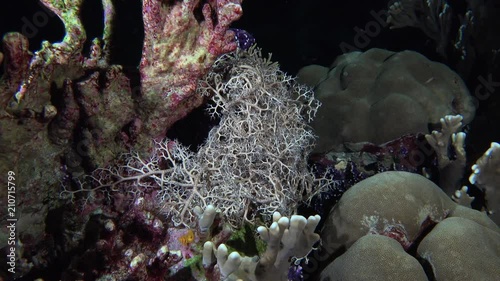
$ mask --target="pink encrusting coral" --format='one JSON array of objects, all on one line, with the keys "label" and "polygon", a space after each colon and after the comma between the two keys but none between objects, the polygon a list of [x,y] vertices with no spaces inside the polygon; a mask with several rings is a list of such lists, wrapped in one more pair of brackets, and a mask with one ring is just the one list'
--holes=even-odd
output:
[{"label": "pink encrusting coral", "polygon": [[[115,11],[113,3],[108,0],[102,0],[104,27],[102,38],[93,38],[89,56],[83,55],[84,43],[88,41],[79,15],[83,0],[72,0],[68,2],[56,0],[42,0],[43,4],[63,22],[66,32],[62,41],[55,43],[44,41],[40,49],[32,55],[29,51],[27,38],[18,33],[8,33],[4,38],[2,59],[7,68],[0,85],[2,100],[10,114],[21,115],[25,112],[33,112],[37,115],[43,115],[46,123],[58,115],[49,128],[51,141],[59,145],[71,143],[75,133],[82,137],[86,152],[78,152],[80,158],[87,158],[93,167],[107,165],[118,156],[132,148],[140,153],[150,152],[153,141],[162,139],[169,127],[203,102],[203,97],[194,94],[197,82],[208,70],[218,56],[236,49],[237,45],[234,39],[234,32],[228,29],[230,24],[242,15],[241,0],[202,1],[198,0],[173,1],[143,0],[143,19],[145,32],[144,47],[140,66],[142,90],[139,96],[120,66],[109,64],[111,32],[113,28]],[[50,108],[52,118],[46,118],[45,108]],[[63,99],[53,98],[59,90]]]},{"label": "pink encrusting coral", "polygon": [[[144,52],[140,67],[142,75],[142,93],[138,91],[130,77],[121,66],[110,64],[111,43],[115,11],[116,1],[102,0],[103,31],[101,38],[87,38],[80,13],[89,0],[40,0],[47,13],[56,15],[64,26],[64,37],[58,42],[43,41],[37,51],[30,52],[28,37],[20,33],[12,32],[2,35],[2,47],[0,58],[4,71],[0,79],[0,154],[3,160],[0,164],[4,171],[11,170],[19,176],[17,181],[19,225],[16,231],[27,252],[39,245],[53,245],[53,237],[47,234],[46,220],[49,213],[67,202],[59,199],[62,186],[71,191],[77,190],[76,178],[89,173],[97,167],[112,167],[119,155],[132,150],[140,154],[148,154],[155,140],[160,139],[171,125],[203,102],[201,95],[194,95],[197,80],[203,76],[219,55],[236,49],[233,32],[228,30],[230,24],[242,15],[241,0],[205,1],[195,0],[173,1],[158,1],[144,0],[143,18],[145,26]],[[64,212],[65,221],[81,226],[87,223],[93,211],[102,209],[104,203],[93,197],[78,215],[74,204],[68,204],[68,212]],[[48,260],[45,251],[22,255],[26,259]],[[63,251],[71,252],[75,244],[68,243]],[[31,269],[27,266],[19,270],[20,277]],[[0,238],[0,247],[5,246],[6,240]],[[1,209],[0,216],[5,216],[6,209]],[[2,178],[0,184],[6,185],[6,178]],[[0,236],[5,235],[5,229],[0,231]],[[123,223],[117,218],[116,225]],[[144,219],[138,215],[136,220]]]},{"label": "pink encrusting coral", "polygon": [[[188,1],[179,1],[172,6],[161,0],[143,0],[143,15],[145,34],[142,57],[140,67],[143,96],[146,100],[146,104],[155,108],[159,107],[157,115],[152,119],[154,123],[148,126],[153,132],[159,136],[166,130],[169,125],[183,117],[193,109],[199,106],[203,100],[201,96],[194,94],[197,82],[209,69],[218,56],[236,49],[237,45],[234,39],[234,32],[228,29],[231,23],[240,18],[242,14],[241,0],[212,0],[203,4],[200,0]],[[204,19],[200,19],[195,16],[200,8]]]},{"label": "pink encrusting coral", "polygon": [[[57,43],[52,44],[47,41],[42,42],[42,48],[34,54],[34,56],[29,65],[29,71],[14,97],[16,103],[20,103],[26,94],[36,86],[37,82],[41,75],[48,76],[51,81],[55,66],[72,66],[79,65],[83,58],[82,53],[83,45],[86,40],[86,34],[80,19],[79,15],[83,0],[60,1],[48,0],[41,0],[42,3],[60,18],[64,25],[66,33],[62,41]],[[82,73],[74,73],[77,75]]]}]

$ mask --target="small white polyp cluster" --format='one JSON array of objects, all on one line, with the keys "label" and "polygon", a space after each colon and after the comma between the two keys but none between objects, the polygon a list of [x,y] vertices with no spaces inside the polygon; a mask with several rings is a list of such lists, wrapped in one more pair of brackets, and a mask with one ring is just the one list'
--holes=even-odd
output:
[{"label": "small white polyp cluster", "polygon": [[491,219],[498,224],[500,223],[500,212],[497,211],[500,207],[500,143],[492,142],[489,149],[485,152],[483,156],[477,160],[475,164],[471,168],[473,172],[469,178],[470,183],[474,184],[485,191],[488,208],[490,209]]},{"label": "small white polyp cluster", "polygon": [[[461,132],[463,116],[459,115],[448,115],[440,119],[441,126],[441,130],[435,130],[430,133],[425,135],[426,140],[436,153],[440,175],[439,186],[448,194],[453,196],[461,187],[461,180],[464,172],[466,161],[465,140],[466,136],[465,132]],[[454,152],[454,157],[451,157],[449,151],[451,147]]]},{"label": "small white polyp cluster", "polygon": [[268,280],[277,281],[287,280],[287,274],[290,264],[289,259],[292,257],[299,259],[305,258],[313,248],[313,245],[321,238],[314,231],[320,220],[320,215],[311,216],[308,218],[294,214],[291,218],[283,217],[276,211],[273,215],[273,222],[270,227],[261,226],[257,228],[260,238],[267,243],[266,251],[262,254],[260,258],[242,257],[239,253],[235,252],[228,254],[228,248],[222,243],[216,250],[213,243],[209,241],[204,244],[203,255],[203,265],[207,267],[216,262],[221,276],[221,280],[255,280],[264,281]]},{"label": "small white polyp cluster", "polygon": [[455,149],[457,156],[458,160],[465,163],[465,150],[463,149],[464,145],[465,137],[465,133],[459,131],[462,126],[462,122],[463,118],[461,115],[448,115],[440,119],[441,126],[441,130],[437,131],[437,130],[432,131],[431,134],[426,134],[425,137],[428,142],[436,152],[438,157],[438,164],[440,169],[442,169],[449,165],[452,161],[448,155],[448,149],[451,144]]},{"label": "small white polyp cluster", "polygon": [[500,172],[497,171],[500,163],[500,144],[492,141],[490,147],[478,161],[471,168],[473,172],[469,178],[469,180],[472,184],[476,184],[480,185],[487,184],[489,180],[491,180],[495,173],[497,177],[500,176]]},{"label": "small white polyp cluster", "polygon": [[472,202],[475,198],[471,196],[467,193],[469,189],[467,186],[464,186],[460,189],[455,191],[455,192],[452,196],[453,201],[454,201],[458,204],[463,206],[470,207]]}]

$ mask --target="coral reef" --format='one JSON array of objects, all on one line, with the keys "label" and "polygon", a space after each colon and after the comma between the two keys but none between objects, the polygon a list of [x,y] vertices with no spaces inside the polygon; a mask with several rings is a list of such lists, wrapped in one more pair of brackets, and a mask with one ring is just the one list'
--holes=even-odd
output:
[{"label": "coral reef", "polygon": [[460,115],[452,116],[450,115],[440,119],[441,126],[440,130],[434,130],[429,134],[425,135],[426,140],[436,153],[437,159],[437,167],[440,172],[439,186],[448,194],[452,194],[458,189],[460,189],[461,180],[464,173],[466,163],[465,140],[466,134],[460,131],[462,124],[463,117]]},{"label": "coral reef", "polygon": [[[183,1],[170,5],[158,0],[143,0],[143,7],[145,34],[143,51],[140,65],[143,101],[141,104],[142,110],[151,112],[149,118],[143,121],[148,134],[156,139],[161,139],[170,125],[183,117],[192,110],[202,104],[203,97],[195,94],[196,85],[199,78],[206,74],[218,56],[233,51],[238,47],[234,39],[235,34],[228,26],[242,15],[241,0],[220,0],[203,3],[199,0]],[[202,4],[201,10],[204,20],[200,22],[196,17],[196,10]]]},{"label": "coral reef", "polygon": [[459,114],[463,116],[464,125],[469,123],[474,117],[475,108],[466,86],[458,75],[442,64],[430,61],[418,53],[407,51],[397,53],[379,49],[372,49],[363,53],[359,52],[348,53],[337,58],[330,68],[315,66],[308,66],[300,70],[298,76],[300,81],[315,88],[315,93],[323,105],[318,112],[317,118],[313,121],[312,126],[319,138],[314,151],[323,152],[341,145],[345,142],[361,142],[365,141],[380,144],[410,133],[427,133],[429,124],[438,125],[441,116]]},{"label": "coral reef", "polygon": [[[407,135],[392,141],[379,145],[365,142],[359,143],[345,143],[342,151],[331,151],[320,154],[313,154],[310,158],[310,164],[317,178],[322,177],[325,184],[307,201],[314,211],[323,216],[340,198],[345,191],[355,184],[376,174],[387,171],[404,171],[422,175],[438,183],[439,187],[459,204],[470,207],[475,198],[469,195],[472,186],[464,186],[463,177],[467,160],[465,151],[466,133],[461,131],[463,118],[459,115],[448,115],[440,119],[441,128],[428,134]],[[496,210],[498,210],[497,186],[496,182],[498,165],[497,156],[498,147],[497,143],[492,143],[490,149],[471,167],[474,173],[469,178],[469,182],[482,190],[480,196],[487,200],[475,200],[475,209],[487,210],[492,220],[498,223]]]},{"label": "coral reef", "polygon": [[[431,280],[456,280],[457,276],[464,276],[476,280],[494,280],[499,274],[497,265],[500,260],[498,248],[500,241],[500,228],[483,213],[454,203],[439,187],[422,176],[405,172],[385,172],[373,176],[351,187],[331,211],[321,232],[322,240],[321,250],[335,260],[322,273],[321,280],[369,280],[396,275],[395,279],[400,279],[412,273],[426,281],[422,268],[414,267],[422,260],[431,265]],[[389,263],[379,264],[383,269],[374,271],[378,259],[368,258],[375,256],[386,257],[392,252],[403,257],[397,261],[400,266],[394,266]],[[346,266],[346,260],[357,265],[358,270],[350,270]],[[365,236],[382,235],[392,239],[372,237]],[[373,241],[374,245],[367,244],[366,239]],[[445,258],[453,255],[453,260]],[[399,242],[400,246],[395,245],[394,241]],[[476,239],[469,239],[472,234]]]},{"label": "coral reef", "polygon": [[472,167],[473,173],[469,178],[470,183],[477,185],[484,190],[486,197],[486,204],[489,210],[489,212],[493,221],[500,225],[500,189],[499,185],[500,179],[500,145],[494,141],[488,150],[484,154]]},{"label": "coral reef", "polygon": [[457,3],[453,1],[441,0],[431,0],[427,1],[415,0],[390,0],[388,4],[388,13],[387,22],[391,29],[407,27],[417,27],[435,42],[437,52],[444,57],[454,56],[458,58],[457,71],[465,78],[469,77],[472,67],[483,61],[490,72],[496,69],[495,64],[499,60],[497,55],[500,42],[496,37],[496,32],[493,27],[499,24],[498,18],[494,16],[500,8],[494,2],[479,0],[468,0]]},{"label": "coral reef", "polygon": [[402,280],[406,279],[410,280],[423,281],[429,280],[426,275],[423,268],[417,260],[406,253],[402,246],[395,240],[387,236],[375,234],[361,236],[349,249],[348,251],[333,261],[323,272],[320,280],[325,281],[344,280],[349,281],[360,280]]},{"label": "coral reef", "polygon": [[[59,199],[61,186],[70,190],[81,176],[97,168],[112,165],[118,156],[133,149],[141,154],[150,154],[155,138],[159,138],[176,121],[200,104],[201,98],[196,98],[197,102],[186,102],[177,95],[162,97],[162,92],[152,92],[147,79],[163,79],[162,87],[173,89],[180,83],[184,85],[196,85],[198,78],[202,77],[219,55],[237,48],[234,33],[229,30],[229,24],[242,16],[240,2],[212,1],[203,4],[205,18],[194,18],[195,9],[201,1],[145,1],[143,13],[145,23],[165,15],[170,11],[175,11],[168,19],[182,21],[188,14],[192,17],[178,29],[173,25],[160,26],[162,33],[149,34],[157,41],[145,41],[144,57],[160,59],[160,52],[166,48],[178,49],[177,55],[182,55],[185,60],[196,57],[190,63],[189,77],[181,75],[169,80],[168,73],[153,71],[157,65],[144,62],[141,71],[148,74],[144,81],[142,91],[134,87],[130,78],[120,66],[109,64],[111,36],[114,22],[115,8],[112,1],[102,0],[104,28],[102,38],[92,39],[89,55],[85,55],[84,45],[88,40],[79,15],[84,1],[42,0],[41,4],[62,21],[65,33],[63,40],[55,43],[44,41],[38,51],[31,54],[26,36],[16,32],[7,33],[3,36],[1,61],[5,70],[0,80],[0,129],[1,171],[11,171],[16,175],[17,213],[18,218],[17,233],[21,252],[30,253],[41,244],[54,245],[61,236],[57,231],[47,233],[47,219],[57,210],[64,209],[72,214],[67,223],[76,225],[77,230],[87,221],[89,213],[84,214],[82,220],[76,218],[78,206],[68,208],[63,205],[70,202]],[[34,254],[29,254],[15,276],[23,276],[31,269],[38,270],[55,260],[39,253],[47,262],[34,262]],[[201,35],[187,45],[183,45],[194,29]],[[6,229],[2,228],[0,234],[2,247],[6,246]],[[162,106],[163,110],[151,111],[147,102]],[[67,252],[74,251],[75,243],[58,241],[62,243],[68,243]],[[76,231],[63,239],[78,240]],[[5,219],[7,209],[2,207],[0,214]],[[0,198],[6,202],[7,194],[2,192]],[[6,185],[7,178],[2,177],[0,183]],[[194,44],[198,50],[196,54],[191,51]],[[197,53],[205,59],[198,61]],[[161,49],[155,44],[163,44]],[[156,93],[157,97],[150,99]]]},{"label": "coral reef", "polygon": [[213,267],[215,262],[219,270],[220,278],[214,280],[240,280],[255,281],[260,280],[264,281],[273,280],[285,281],[289,279],[290,259],[294,260],[295,265],[299,265],[313,249],[314,244],[319,241],[319,235],[314,232],[320,220],[320,216],[311,216],[307,219],[302,216],[295,215],[287,218],[276,212],[273,215],[273,221],[269,228],[261,226],[257,228],[260,238],[266,242],[266,251],[259,257],[241,257],[239,253],[233,252],[228,255],[227,247],[223,244],[219,245],[216,250],[213,242],[207,242],[204,244],[203,257],[203,263],[205,267]]},{"label": "coral reef", "polygon": [[391,29],[402,28],[407,26],[416,27],[420,29],[429,37],[436,41],[436,46],[437,52],[444,56],[446,55],[446,48],[451,40],[451,29],[452,9],[450,5],[444,0],[419,1],[419,0],[396,0],[392,1],[389,1],[388,7],[389,5],[387,23],[389,23]]},{"label": "coral reef", "polygon": [[[382,11],[368,13],[376,18],[355,36],[374,39],[374,27],[417,26],[435,41],[441,55],[461,56],[457,75],[447,67],[408,50],[398,53],[377,49],[341,55],[330,68],[314,65],[304,68],[297,80],[255,46],[256,40],[249,32],[231,25],[242,16],[242,0],[153,0],[131,1],[40,0],[44,15],[60,23],[64,34],[53,42],[44,41],[37,51],[27,31],[4,33],[0,55],[3,72],[0,82],[0,171],[6,171],[0,182],[9,192],[0,192],[0,200],[9,204],[0,210],[0,217],[9,224],[0,230],[1,260],[0,280],[271,280],[275,281],[334,280],[494,280],[500,273],[499,186],[500,145],[494,141],[481,157],[482,148],[473,147],[470,136],[484,138],[468,125],[479,110],[462,79],[476,59],[489,59],[485,72],[496,67],[498,48],[490,28],[485,28],[498,6],[486,1],[465,0],[462,6],[450,1],[390,1],[388,24],[381,20]],[[475,89],[465,80],[475,98],[488,98],[498,84],[493,72],[477,79],[481,84]],[[119,48],[127,51],[132,37],[142,44],[132,65],[116,58]],[[133,2],[138,22],[123,35],[121,12]],[[264,13],[278,14],[272,5],[280,7],[279,13],[290,10],[276,0],[257,7],[264,23]],[[95,6],[102,10],[97,30],[88,22],[96,17]],[[198,135],[199,139],[182,139],[176,130]],[[471,160],[476,160],[467,184],[464,177]],[[459,33],[453,45],[448,43],[457,27]],[[321,142],[312,155],[317,132]],[[308,22],[301,16],[299,34]],[[263,36],[260,30],[250,29],[260,40]],[[485,147],[493,139],[483,138]],[[267,21],[264,29],[274,31]],[[38,12],[32,19],[43,19]]]},{"label": "coral reef", "polygon": [[[344,151],[330,151],[326,153],[315,154],[311,155],[309,162],[312,170],[317,178],[329,179],[321,188],[316,190],[315,195],[308,199],[308,205],[317,213],[324,217],[335,203],[336,204],[344,192],[357,183],[378,173],[389,171],[405,171],[420,174],[425,174],[430,177],[434,176],[438,173],[436,153],[426,140],[424,134],[417,134],[415,135],[407,135],[380,145],[376,145],[368,142],[356,143],[348,143],[344,145]],[[456,189],[453,189],[450,194],[454,193]]]},{"label": "coral reef", "polygon": [[[73,192],[68,190],[69,194],[82,191],[97,192],[112,190],[137,194],[155,192],[158,207],[178,225],[191,225],[194,217],[191,211],[195,206],[216,205],[225,215],[227,220],[235,226],[241,226],[245,220],[252,221],[258,216],[265,216],[268,220],[275,211],[290,215],[302,199],[310,195],[317,182],[307,168],[306,160],[313,143],[313,135],[306,122],[312,120],[319,105],[309,89],[296,83],[292,78],[279,71],[277,65],[262,57],[258,49],[252,48],[247,51],[241,51],[219,58],[207,76],[199,82],[198,94],[213,97],[208,110],[211,115],[220,118],[220,123],[211,130],[204,144],[199,147],[197,153],[193,153],[176,141],[167,140],[158,142],[150,158],[143,158],[138,154],[127,155],[122,166],[115,169],[99,168],[92,177],[90,189],[84,188]],[[292,98],[292,92],[298,93],[298,98]]]}]

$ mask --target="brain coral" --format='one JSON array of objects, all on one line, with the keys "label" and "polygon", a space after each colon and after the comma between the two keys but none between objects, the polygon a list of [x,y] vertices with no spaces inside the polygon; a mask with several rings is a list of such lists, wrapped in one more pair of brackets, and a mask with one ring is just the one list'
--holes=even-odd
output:
[{"label": "brain coral", "polygon": [[312,125],[319,137],[316,151],[324,151],[346,142],[360,142],[365,141],[380,144],[409,133],[428,132],[429,124],[437,125],[441,116],[460,114],[464,117],[463,124],[468,124],[473,118],[475,111],[471,96],[461,78],[444,64],[433,62],[413,51],[393,52],[380,49],[372,49],[365,52],[352,52],[338,57],[330,68],[314,65],[304,67],[298,72],[299,81],[315,88],[316,97],[323,103]]},{"label": "brain coral", "polygon": [[389,171],[375,175],[356,184],[346,191],[327,217],[321,233],[321,256],[330,256],[329,263],[321,274],[320,281],[379,280],[427,280],[422,275],[425,268],[430,267],[426,272],[428,280],[500,280],[500,228],[484,213],[456,204],[434,183],[421,175],[404,172]]}]

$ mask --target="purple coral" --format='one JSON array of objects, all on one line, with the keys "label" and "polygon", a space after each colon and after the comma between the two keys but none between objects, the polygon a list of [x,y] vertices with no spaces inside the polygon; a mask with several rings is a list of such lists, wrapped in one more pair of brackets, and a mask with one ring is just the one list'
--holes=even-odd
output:
[{"label": "purple coral", "polygon": [[256,43],[256,41],[254,37],[250,33],[243,29],[231,28],[230,30],[234,32],[235,34],[235,39],[238,45],[238,48],[245,50],[246,50]]},{"label": "purple coral", "polygon": [[303,268],[299,265],[292,265],[289,269],[288,275],[287,276],[289,281],[300,281],[304,280],[303,272]]}]

